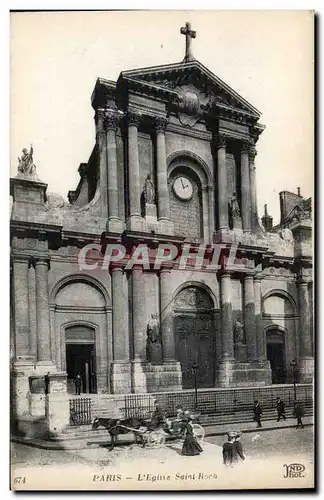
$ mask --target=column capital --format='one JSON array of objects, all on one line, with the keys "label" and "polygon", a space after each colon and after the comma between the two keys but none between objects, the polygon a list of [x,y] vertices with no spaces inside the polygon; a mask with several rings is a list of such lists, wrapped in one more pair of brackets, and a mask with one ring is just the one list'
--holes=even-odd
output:
[{"label": "column capital", "polygon": [[166,266],[168,265],[163,265],[165,266],[161,267],[158,273],[160,275],[164,273],[170,273],[172,268],[172,265]]},{"label": "column capital", "polygon": [[252,279],[254,279],[254,275],[250,274],[245,274],[244,277],[244,281],[254,280]]},{"label": "column capital", "polygon": [[124,268],[125,262],[121,262],[123,261],[119,262],[111,262],[109,267],[109,271],[112,273],[116,271],[121,271],[122,273],[124,272]]},{"label": "column capital", "polygon": [[298,278],[297,281],[297,287],[300,288],[304,287],[308,288],[308,286],[311,281],[306,280],[308,279],[302,278]]},{"label": "column capital", "polygon": [[250,156],[251,142],[248,140],[242,140],[240,144],[241,144],[241,153],[248,153]]},{"label": "column capital", "polygon": [[227,278],[231,278],[231,273],[228,271],[223,271],[219,273],[220,279]]},{"label": "column capital", "polygon": [[159,133],[165,133],[165,130],[168,122],[167,118],[158,116],[154,118],[154,124],[157,135]]},{"label": "column capital", "polygon": [[118,127],[119,117],[117,113],[109,111],[105,116],[105,127],[106,131],[111,130],[116,131]]},{"label": "column capital", "polygon": [[220,148],[226,148],[228,138],[227,136],[223,134],[217,133],[218,134],[214,134],[213,137],[212,144],[214,149],[217,150]]},{"label": "column capital", "polygon": [[260,275],[255,275],[254,278],[254,282],[261,283],[262,279],[262,276]]},{"label": "column capital", "polygon": [[254,162],[255,158],[257,155],[257,151],[255,147],[253,146],[255,145],[250,145],[248,153],[249,153],[249,158],[250,162]]},{"label": "column capital", "polygon": [[103,108],[97,108],[95,111],[95,122],[97,125],[100,121],[103,125],[104,122],[105,116],[105,109]]},{"label": "column capital", "polygon": [[34,257],[33,260],[33,266],[36,267],[40,265],[46,265],[49,269],[50,265],[50,259],[47,257]]},{"label": "column capital", "polygon": [[138,127],[140,123],[142,117],[139,113],[129,110],[128,110],[125,116],[126,122],[128,126],[131,126]]}]

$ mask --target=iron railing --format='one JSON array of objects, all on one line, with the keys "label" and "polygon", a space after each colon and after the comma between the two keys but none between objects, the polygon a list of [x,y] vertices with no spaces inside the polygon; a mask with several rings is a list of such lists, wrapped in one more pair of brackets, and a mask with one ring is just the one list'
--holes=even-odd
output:
[{"label": "iron railing", "polygon": [[91,398],[75,398],[69,400],[70,420],[70,426],[77,426],[90,424],[92,420],[91,417]]},{"label": "iron railing", "polygon": [[[163,393],[131,394],[125,396],[125,418],[132,417],[149,418],[154,410],[154,401],[156,400],[164,410],[167,416],[174,416],[178,407],[204,415],[213,414],[234,414],[237,412],[251,410],[254,400],[258,400],[263,409],[272,409],[276,407],[276,398],[279,397],[283,400],[287,408],[292,407],[294,400],[294,390],[293,385],[273,385],[271,386],[254,388],[252,387],[233,389],[198,390],[197,399],[197,409],[196,407],[194,391],[170,392]],[[296,389],[298,402],[303,406],[313,406],[313,386],[310,384],[297,384]]]}]

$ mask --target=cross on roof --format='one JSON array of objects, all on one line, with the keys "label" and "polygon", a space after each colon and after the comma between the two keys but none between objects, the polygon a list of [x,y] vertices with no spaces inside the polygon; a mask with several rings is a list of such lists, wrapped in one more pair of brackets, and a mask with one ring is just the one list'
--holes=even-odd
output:
[{"label": "cross on roof", "polygon": [[183,61],[184,62],[188,62],[195,59],[192,53],[191,46],[191,39],[197,38],[196,37],[196,31],[191,30],[191,24],[187,21],[185,27],[181,27],[180,33],[186,36],[186,42],[185,57]]}]

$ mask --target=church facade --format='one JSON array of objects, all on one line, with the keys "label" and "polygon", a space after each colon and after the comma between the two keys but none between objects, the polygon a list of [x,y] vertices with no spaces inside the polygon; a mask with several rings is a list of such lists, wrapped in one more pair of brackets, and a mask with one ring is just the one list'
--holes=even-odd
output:
[{"label": "church facade", "polygon": [[67,392],[73,393],[76,374],[82,375],[82,393],[114,394],[118,393],[170,391],[193,388],[195,376],[200,388],[264,385],[291,382],[297,365],[299,382],[308,382],[313,380],[312,271],[312,232],[311,203],[299,194],[280,192],[281,222],[274,228],[266,209],[261,221],[258,215],[256,186],[257,142],[265,127],[259,123],[260,112],[194,58],[191,51],[191,40],[195,35],[188,24],[181,30],[186,37],[186,56],[180,63],[121,72],[117,82],[98,77],[92,96],[96,130],[95,144],[89,160],[79,166],[80,181],[77,188],[68,194],[69,204],[59,195],[48,192],[47,185],[38,178],[32,152],[25,151],[20,161],[17,176],[11,179],[12,210],[11,217],[11,343],[14,403],[17,415],[28,411],[28,397],[33,379],[48,374],[67,374]]}]

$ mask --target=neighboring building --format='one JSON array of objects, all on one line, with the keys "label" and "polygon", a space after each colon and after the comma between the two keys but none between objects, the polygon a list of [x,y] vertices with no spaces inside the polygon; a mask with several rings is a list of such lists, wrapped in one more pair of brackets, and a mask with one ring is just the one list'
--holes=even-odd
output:
[{"label": "neighboring building", "polygon": [[[297,360],[300,381],[313,381],[312,288],[312,227],[310,201],[288,192],[280,193],[281,225],[273,229],[271,217],[265,212],[262,227],[258,217],[255,172],[256,144],[265,127],[259,123],[260,113],[251,105],[192,56],[190,46],[192,31],[186,25],[186,57],[179,63],[121,72],[117,82],[98,78],[92,96],[92,105],[95,111],[96,141],[89,162],[79,165],[80,181],[75,191],[69,191],[69,204],[59,195],[48,193],[46,184],[38,178],[31,153],[23,152],[17,177],[10,179],[13,201],[11,221],[12,269],[12,339],[13,401],[18,415],[27,412],[31,378],[48,373],[67,372],[69,393],[74,390],[73,380],[80,372],[83,392],[114,393],[165,391],[193,387],[192,365],[196,361],[199,387],[227,387],[292,382],[291,361]],[[106,271],[99,265],[93,270],[81,270],[78,261],[79,252],[88,244],[106,245],[123,243],[129,252],[141,245],[148,244],[152,264],[160,244],[173,244],[181,251],[187,242],[199,251],[199,243],[209,245],[204,258],[212,253],[212,244],[223,244],[219,271],[212,268],[195,269],[193,261],[182,269],[179,258],[168,262],[159,269],[130,266],[127,257]],[[235,266],[226,260],[231,249],[237,247]]]}]

